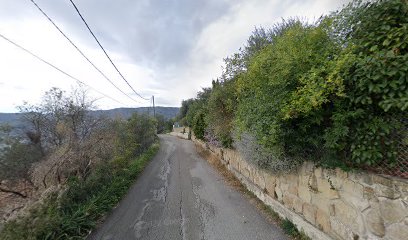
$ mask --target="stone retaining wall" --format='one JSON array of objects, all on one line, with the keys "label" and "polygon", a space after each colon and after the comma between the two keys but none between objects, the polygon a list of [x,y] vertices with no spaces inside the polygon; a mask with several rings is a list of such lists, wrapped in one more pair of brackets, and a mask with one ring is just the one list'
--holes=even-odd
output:
[{"label": "stone retaining wall", "polygon": [[173,130],[170,134],[170,135],[180,137],[178,138],[188,139],[188,134],[190,130],[188,127],[180,127],[178,128],[173,128]]},{"label": "stone retaining wall", "polygon": [[217,156],[238,179],[263,202],[268,205],[282,217],[291,220],[299,229],[303,231],[312,239],[399,239],[397,240],[408,239],[408,180],[394,178],[371,173],[348,173],[339,169],[333,170],[317,168],[311,163],[304,163],[296,173],[280,175],[273,174],[246,162],[238,152],[230,149],[223,149],[210,146],[203,142],[193,139],[198,147],[209,150],[213,154]]}]

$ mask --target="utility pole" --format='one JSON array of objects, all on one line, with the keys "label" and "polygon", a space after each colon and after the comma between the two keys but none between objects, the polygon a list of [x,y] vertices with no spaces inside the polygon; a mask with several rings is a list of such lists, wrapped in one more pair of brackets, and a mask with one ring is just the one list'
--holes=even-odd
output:
[{"label": "utility pole", "polygon": [[152,96],[153,102],[153,109],[154,117],[156,117],[155,108],[155,104],[154,95]]},{"label": "utility pole", "polygon": [[150,99],[149,105],[147,109],[147,115],[150,116],[150,109],[152,100]]}]

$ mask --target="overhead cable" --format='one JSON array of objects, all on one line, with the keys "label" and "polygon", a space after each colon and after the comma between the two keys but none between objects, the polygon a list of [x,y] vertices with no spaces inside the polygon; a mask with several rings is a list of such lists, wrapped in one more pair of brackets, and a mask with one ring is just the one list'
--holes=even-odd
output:
[{"label": "overhead cable", "polygon": [[0,33],[0,37],[15,46],[34,57],[44,63],[55,69],[65,75],[81,84],[82,84],[90,88],[96,92],[104,96],[105,97],[110,99],[122,105],[126,105],[119,101],[100,91],[94,88],[75,77],[69,74],[58,67],[40,57],[34,53],[25,48],[6,37]]},{"label": "overhead cable", "polygon": [[36,7],[52,24],[69,42],[91,65],[111,84],[112,85],[123,94],[127,96],[128,98],[137,103],[140,103],[137,101],[127,94],[122,90],[115,84],[89,59],[79,48],[55,23],[41,8],[34,0],[30,0]]},{"label": "overhead cable", "polygon": [[91,34],[110,62],[121,77],[132,90],[136,95],[145,100],[150,100],[149,98],[145,98],[135,91],[135,90],[129,83],[123,75],[119,70],[103,47],[98,39],[93,32],[84,18],[77,7],[73,1],[74,0],[69,0],[72,4],[78,14],[86,26],[88,30]]}]

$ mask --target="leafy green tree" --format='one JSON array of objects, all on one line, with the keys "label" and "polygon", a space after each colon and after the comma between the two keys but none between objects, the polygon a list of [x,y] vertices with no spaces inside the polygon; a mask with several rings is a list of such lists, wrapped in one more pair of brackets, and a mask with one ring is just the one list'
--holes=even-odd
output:
[{"label": "leafy green tree", "polygon": [[207,118],[208,128],[209,132],[214,134],[216,139],[220,142],[222,146],[228,148],[232,147],[233,140],[232,136],[233,128],[233,121],[237,105],[236,89],[235,82],[237,81],[231,80],[222,82],[216,81],[218,82],[213,82],[213,88],[210,96],[208,100],[207,108],[208,108]]},{"label": "leafy green tree", "polygon": [[[207,103],[211,93],[211,88],[203,88],[202,91],[198,92],[197,97],[193,100],[185,117],[188,126],[192,128],[194,133],[197,138],[197,134],[196,131],[200,131],[199,135],[201,135],[202,126],[204,128],[202,133],[203,135],[207,124],[205,120],[205,117],[208,111],[207,108]],[[201,124],[197,125],[197,120]],[[197,116],[200,115],[200,117]]]},{"label": "leafy green tree", "polygon": [[182,103],[181,107],[179,111],[179,113],[176,118],[177,121],[181,121],[183,122],[182,125],[185,125],[185,118],[188,112],[191,105],[193,104],[194,100],[195,99],[186,99],[188,100],[183,100]]},{"label": "leafy green tree", "polygon": [[157,125],[157,133],[160,134],[168,132],[171,132],[173,127],[174,121],[173,119],[167,119],[162,115],[158,114],[156,115]]},{"label": "leafy green tree", "polygon": [[156,137],[157,121],[147,115],[134,113],[126,125],[126,135],[123,140],[126,147],[126,151],[131,151],[125,156],[132,157],[139,156],[143,152],[147,150],[156,140],[157,136]]},{"label": "leafy green tree", "polygon": [[200,111],[194,116],[193,129],[194,133],[197,139],[205,140],[204,137],[206,129],[205,114],[201,111]]}]

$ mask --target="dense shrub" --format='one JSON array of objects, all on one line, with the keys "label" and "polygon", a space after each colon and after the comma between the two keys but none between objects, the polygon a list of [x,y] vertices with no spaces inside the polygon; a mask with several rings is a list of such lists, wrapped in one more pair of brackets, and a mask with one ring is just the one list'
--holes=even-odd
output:
[{"label": "dense shrub", "polygon": [[406,148],[406,125],[408,101],[408,2],[401,0],[384,0],[362,1],[355,0],[340,11],[321,18],[317,22],[310,24],[295,18],[275,25],[271,29],[256,28],[246,45],[237,53],[225,59],[225,68],[219,81],[213,82],[213,87],[207,91],[208,97],[202,102],[202,95],[192,100],[185,114],[187,121],[196,125],[195,133],[200,138],[225,147],[235,146],[250,160],[260,166],[276,171],[289,170],[305,160],[314,160],[326,166],[340,166],[346,168],[358,168],[383,164],[391,167],[395,165],[397,158],[407,159],[402,148]]},{"label": "dense shrub", "polygon": [[192,127],[195,135],[198,139],[204,140],[204,136],[206,127],[205,118],[205,114],[201,111],[194,116],[193,125]]},{"label": "dense shrub", "polygon": [[408,2],[399,0],[390,0],[386,1],[376,1],[372,3],[362,3],[351,5],[336,16],[335,20],[338,25],[345,26],[342,32],[348,33],[343,40],[349,44],[345,51],[349,51],[347,68],[343,71],[346,96],[341,102],[337,102],[332,116],[333,127],[327,130],[326,137],[328,146],[342,152],[358,164],[374,165],[385,161],[391,164],[396,160],[398,153],[397,147],[402,135],[406,133],[402,125],[407,117],[408,97],[407,85],[408,77]]},{"label": "dense shrub", "polygon": [[208,125],[207,132],[212,133],[216,139],[220,142],[221,146],[226,147],[231,147],[233,142],[232,137],[233,125],[233,121],[235,112],[237,96],[236,97],[235,80],[229,80],[221,82],[213,82],[213,87],[212,92],[208,100],[207,109],[208,107],[207,120]]},{"label": "dense shrub", "polygon": [[[256,159],[256,162],[269,162],[274,170],[279,170],[276,166],[288,166],[278,162],[288,158],[297,159],[301,156],[307,157],[322,144],[322,135],[319,130],[324,122],[324,109],[321,108],[311,114],[300,117],[296,112],[286,110],[293,100],[295,93],[302,85],[302,79],[309,75],[332,57],[336,49],[330,39],[323,26],[312,26],[299,23],[290,26],[266,48],[253,58],[246,73],[238,81],[239,104],[238,105],[236,119],[238,133],[244,132],[254,136],[257,144],[263,146],[258,149],[266,152],[253,156],[263,157],[267,159]],[[269,159],[276,159],[274,165]],[[297,117],[288,118],[293,115]]]},{"label": "dense shrub", "polygon": [[166,119],[166,117],[162,115],[158,114],[156,114],[157,126],[157,133],[159,134],[168,133],[172,131],[174,122],[174,119]]}]

